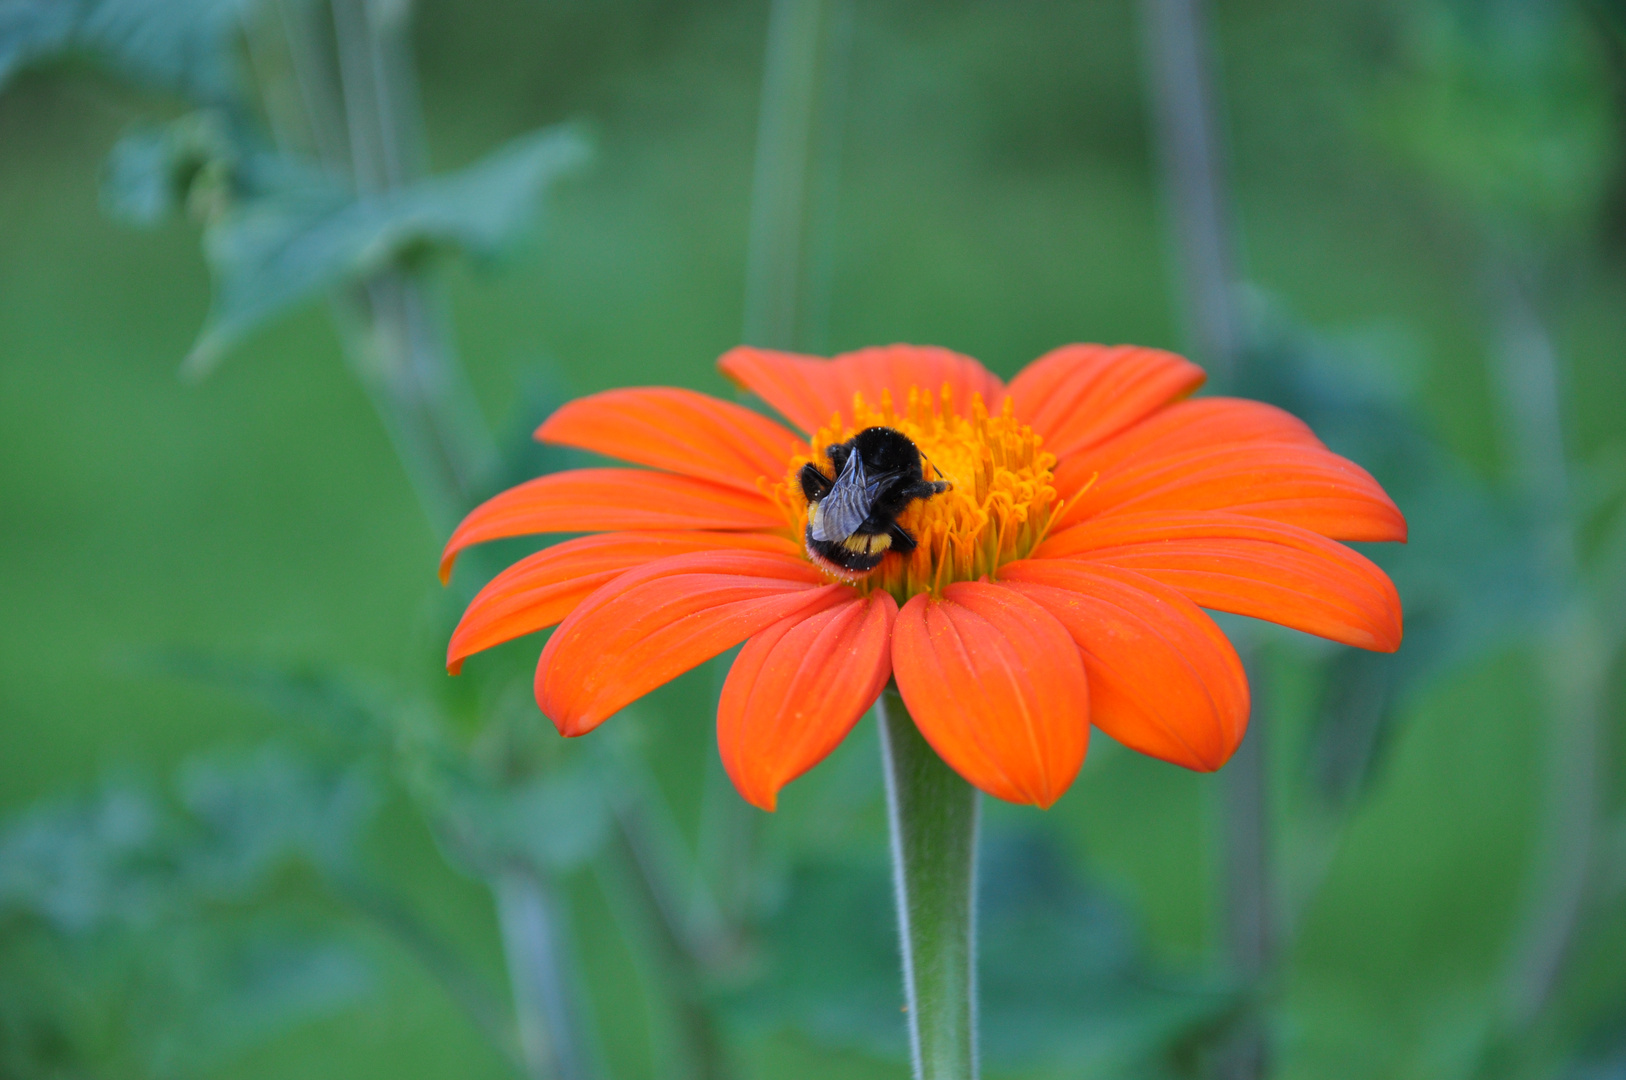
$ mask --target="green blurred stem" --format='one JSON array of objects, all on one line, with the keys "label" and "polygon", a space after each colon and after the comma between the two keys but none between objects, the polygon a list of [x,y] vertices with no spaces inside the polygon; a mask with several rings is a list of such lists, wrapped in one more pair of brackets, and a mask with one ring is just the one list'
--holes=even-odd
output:
[{"label": "green blurred stem", "polygon": [[669,894],[665,896],[642,862],[649,852],[642,849],[636,828],[629,830],[626,819],[621,817],[612,848],[598,863],[606,894],[615,906],[630,938],[642,945],[637,954],[654,962],[647,972],[677,1029],[672,1052],[657,1055],[656,1075],[687,1080],[730,1080],[735,1074],[724,1039],[706,999],[704,974],[679,923],[668,917]]},{"label": "green blurred stem", "polygon": [[[352,336],[348,352],[356,374],[369,393],[433,525],[442,533],[449,531],[475,501],[496,454],[493,443],[463,369],[453,355],[448,317],[443,304],[422,276],[398,267],[371,278],[349,302],[359,312],[362,333]],[[425,157],[421,119],[406,37],[410,4],[367,0],[331,0],[343,117],[353,178],[363,198],[409,183],[422,175]]]},{"label": "green blurred stem", "polygon": [[[464,371],[452,351],[449,312],[429,283],[409,266],[380,273],[336,301],[351,366],[371,398],[433,528],[444,536],[477,500],[497,453]],[[309,10],[303,5],[284,6],[283,22],[314,141],[338,168],[346,164],[363,199],[412,182],[422,175],[426,160],[420,111],[407,37],[411,5],[370,0],[330,0],[337,78],[328,78],[330,68]],[[509,968],[512,999],[526,1070],[536,1080],[574,1080],[586,1074],[560,968],[553,906],[539,876],[516,872],[495,874],[491,882]]]},{"label": "green blurred stem", "polygon": [[1535,570],[1551,594],[1565,598],[1541,629],[1538,651],[1546,691],[1544,795],[1522,919],[1512,941],[1506,990],[1508,1016],[1519,1029],[1532,1026],[1555,993],[1589,901],[1598,842],[1603,738],[1601,728],[1612,648],[1590,584],[1581,576],[1577,548],[1578,520],[1563,434],[1562,382],[1558,352],[1537,307],[1540,261],[1516,249],[1501,253],[1490,293],[1500,315],[1497,372],[1512,441],[1515,479],[1541,528]]},{"label": "green blurred stem", "polygon": [[[809,302],[822,309],[826,289],[810,277],[828,269],[828,211],[832,204],[843,99],[842,90],[851,16],[846,0],[773,0],[770,13],[752,192],[743,337],[747,343],[781,349],[803,347],[822,311],[809,311]],[[810,220],[819,216],[820,234],[810,236]]]},{"label": "green blurred stem", "polygon": [[[1145,62],[1157,138],[1161,180],[1176,258],[1182,306],[1195,355],[1220,389],[1234,390],[1244,378],[1247,346],[1245,321],[1236,301],[1236,245],[1225,178],[1225,158],[1204,0],[1140,0]],[[1223,946],[1229,967],[1258,988],[1264,982],[1276,954],[1275,884],[1270,863],[1269,734],[1257,708],[1245,740],[1223,773]],[[1222,1053],[1215,1073],[1226,1080],[1257,1080],[1270,1072],[1269,1047],[1264,1025],[1256,1017],[1243,1025]],[[1259,652],[1244,645],[1241,651],[1258,701]]]},{"label": "green blurred stem", "polygon": [[557,1077],[561,1080],[583,1080],[589,1073],[574,1037],[577,1025],[571,1013],[571,996],[562,975],[565,966],[560,951],[561,929],[557,902],[543,877],[526,867],[510,867],[494,875],[494,889],[515,1007],[520,1045],[528,1073],[534,1077]]},{"label": "green blurred stem", "polygon": [[1233,385],[1238,378],[1244,335],[1234,298],[1235,256],[1223,171],[1224,154],[1215,115],[1214,93],[1203,0],[1141,0],[1142,22],[1150,94],[1153,106],[1161,176],[1180,271],[1181,297],[1189,336],[1211,377],[1222,386]]},{"label": "green blurred stem", "polygon": [[976,790],[943,762],[919,732],[895,688],[887,688],[878,705],[894,870],[894,879],[914,1075],[917,1080],[970,1080],[977,1076],[976,923],[975,868],[979,807]]}]

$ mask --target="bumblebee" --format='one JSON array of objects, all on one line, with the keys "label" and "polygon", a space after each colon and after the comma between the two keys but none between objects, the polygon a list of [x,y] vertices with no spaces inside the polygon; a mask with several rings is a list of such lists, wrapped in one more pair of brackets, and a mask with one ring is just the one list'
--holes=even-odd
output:
[{"label": "bumblebee", "polygon": [[829,447],[827,453],[838,476],[832,481],[814,462],[803,466],[799,479],[809,504],[805,543],[813,561],[841,575],[862,574],[874,569],[890,549],[906,556],[918,543],[896,520],[911,502],[948,491],[950,483],[925,479],[920,452],[910,439],[894,429],[878,426],[861,431],[850,440]]}]

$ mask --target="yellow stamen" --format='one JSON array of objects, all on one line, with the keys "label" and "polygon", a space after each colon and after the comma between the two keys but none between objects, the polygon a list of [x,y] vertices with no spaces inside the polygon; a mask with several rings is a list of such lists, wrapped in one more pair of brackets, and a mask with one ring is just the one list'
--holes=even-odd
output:
[{"label": "yellow stamen", "polygon": [[898,519],[919,545],[911,555],[888,554],[876,570],[856,582],[864,593],[884,588],[901,603],[920,592],[940,593],[948,583],[995,577],[1000,566],[1031,554],[1062,507],[1052,483],[1055,457],[1041,449],[1041,438],[1015,417],[1009,397],[997,415],[991,415],[980,395],[973,395],[967,415],[957,411],[948,385],[935,396],[911,386],[904,411],[898,414],[887,391],[875,406],[855,394],[850,417],[836,416],[813,438],[814,454],[792,459],[785,479],[771,491],[799,538],[806,527],[808,508],[799,483],[800,470],[810,459],[830,477],[835,472],[824,450],[874,425],[894,428],[913,441],[922,454],[927,479],[947,479],[951,490],[911,504]]}]

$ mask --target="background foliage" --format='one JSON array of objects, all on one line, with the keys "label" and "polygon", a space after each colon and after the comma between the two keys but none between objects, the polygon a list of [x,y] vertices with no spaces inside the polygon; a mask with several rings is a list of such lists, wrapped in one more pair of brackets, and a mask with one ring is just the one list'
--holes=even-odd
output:
[{"label": "background foliage", "polygon": [[[688,675],[581,742],[558,741],[527,699],[530,640],[446,681],[438,659],[470,569],[444,593],[433,580],[442,529],[426,521],[358,356],[358,282],[427,279],[496,437],[480,490],[568,463],[524,438],[559,400],[614,385],[666,383],[731,394],[711,366],[746,324],[757,146],[770,5],[754,1],[419,0],[410,23],[431,177],[382,194],[360,190],[276,126],[296,87],[266,28],[303,0],[0,0],[0,944],[0,1077],[538,1075],[525,1016],[559,1017],[521,986],[526,880],[552,904],[567,1026],[587,1033],[559,1076],[905,1076],[873,726],[867,720],[828,764],[787,790],[773,818],[743,818],[720,776],[708,724],[720,671]],[[1408,608],[1407,647],[1380,659],[1248,627],[1267,754],[1272,956],[1261,977],[1236,968],[1224,946],[1225,782],[1142,759],[1097,736],[1077,786],[1051,813],[988,807],[982,972],[990,1074],[1041,1077],[1214,1075],[1239,1031],[1264,1030],[1273,1077],[1626,1077],[1626,703],[1619,662],[1626,599],[1626,9],[1612,0],[1221,0],[1209,12],[1245,333],[1241,390],[1289,406],[1386,483],[1414,525],[1407,550],[1369,552],[1394,573]],[[886,3],[832,7],[841,92],[819,121],[794,338],[819,352],[893,341],[939,342],[1007,374],[1066,340],[1188,345],[1140,6],[1130,3]],[[377,19],[405,19],[405,4],[371,3]]]}]

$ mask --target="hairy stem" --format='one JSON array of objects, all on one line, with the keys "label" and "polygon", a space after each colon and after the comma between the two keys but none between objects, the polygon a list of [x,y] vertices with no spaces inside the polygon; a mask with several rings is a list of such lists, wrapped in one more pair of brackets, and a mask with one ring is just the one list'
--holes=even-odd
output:
[{"label": "hairy stem", "polygon": [[920,734],[896,690],[889,687],[878,704],[894,870],[894,878],[912,1058],[916,1080],[970,1080],[977,1076],[976,929],[975,864],[979,809],[976,790],[947,766]]}]

